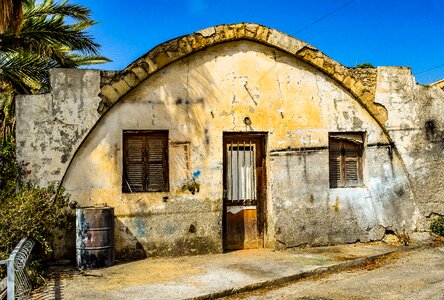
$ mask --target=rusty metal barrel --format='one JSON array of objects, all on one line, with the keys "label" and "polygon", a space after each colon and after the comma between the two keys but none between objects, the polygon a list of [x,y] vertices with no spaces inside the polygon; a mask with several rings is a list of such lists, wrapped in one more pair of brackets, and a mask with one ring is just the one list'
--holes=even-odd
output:
[{"label": "rusty metal barrel", "polygon": [[85,207],[76,209],[76,231],[77,235],[76,244],[76,252],[77,266],[81,268],[98,268],[111,266],[114,262],[114,208],[110,207]]}]

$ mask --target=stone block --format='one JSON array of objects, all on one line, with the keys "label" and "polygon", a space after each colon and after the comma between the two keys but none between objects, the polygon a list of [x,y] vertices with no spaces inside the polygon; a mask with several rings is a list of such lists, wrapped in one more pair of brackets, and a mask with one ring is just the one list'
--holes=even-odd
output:
[{"label": "stone block", "polygon": [[110,103],[114,103],[119,97],[120,96],[116,91],[111,85],[106,85],[101,88],[100,96],[101,95],[107,98]]},{"label": "stone block", "polygon": [[282,49],[290,53],[294,54],[299,51],[305,46],[307,45],[307,44],[301,41],[291,37],[276,30],[272,29],[271,28],[270,33],[270,34],[268,38],[267,43]]},{"label": "stone block", "polygon": [[145,71],[148,71],[149,74],[151,74],[156,71],[159,67],[150,57],[151,56],[147,55],[141,60],[147,64],[149,68]]},{"label": "stone block", "polygon": [[373,102],[374,98],[374,95],[372,93],[368,92],[364,92],[360,97],[361,100],[365,103],[369,103]]},{"label": "stone block", "polygon": [[145,70],[145,69],[139,66],[134,66],[136,67],[132,68],[132,72],[136,75],[139,80],[141,81],[147,78],[148,77],[148,73]]},{"label": "stone block", "polygon": [[120,97],[124,95],[131,89],[129,85],[128,85],[124,79],[120,79],[112,84],[112,86],[116,91],[116,92],[119,96]]},{"label": "stone block", "polygon": [[356,95],[360,96],[365,92],[366,88],[362,83],[362,82],[358,80],[353,86],[352,89],[353,91]]},{"label": "stone block", "polygon": [[134,87],[140,83],[140,81],[136,75],[132,72],[128,72],[123,78],[125,81],[131,88]]},{"label": "stone block", "polygon": [[258,26],[255,38],[263,42],[267,42],[270,31],[267,27],[263,26]]},{"label": "stone block", "polygon": [[157,67],[157,68],[161,68],[167,65],[172,61],[166,52],[162,52],[153,58],[153,60],[154,62]]},{"label": "stone block", "polygon": [[204,48],[206,45],[206,39],[203,37],[199,35],[194,35],[192,39],[191,40],[191,46],[193,50],[196,50]]},{"label": "stone block", "polygon": [[351,89],[351,88],[356,82],[356,81],[353,77],[349,76],[348,76],[343,80],[343,84],[348,88]]},{"label": "stone block", "polygon": [[235,25],[236,37],[238,39],[244,38],[245,36],[245,24],[243,23],[241,24],[239,24]]},{"label": "stone block", "polygon": [[233,25],[227,25],[226,27],[225,25],[223,29],[225,34],[225,39],[228,40],[234,39],[236,35],[235,33],[235,29]]},{"label": "stone block", "polygon": [[[179,51],[182,55],[186,55],[192,52],[193,50],[193,49],[189,43],[188,39],[185,36],[178,41],[178,53]],[[207,40],[212,40],[209,38],[207,38]]]},{"label": "stone block", "polygon": [[214,27],[208,27],[208,28],[194,32],[201,35],[204,37],[208,37],[214,35],[216,32]]},{"label": "stone block", "polygon": [[256,35],[257,30],[258,26],[259,25],[253,24],[248,23],[246,24],[245,25],[245,37],[253,39]]},{"label": "stone block", "polygon": [[324,60],[323,65],[323,70],[329,74],[330,75],[334,75],[335,73],[335,62],[330,59],[331,58],[326,57]]}]

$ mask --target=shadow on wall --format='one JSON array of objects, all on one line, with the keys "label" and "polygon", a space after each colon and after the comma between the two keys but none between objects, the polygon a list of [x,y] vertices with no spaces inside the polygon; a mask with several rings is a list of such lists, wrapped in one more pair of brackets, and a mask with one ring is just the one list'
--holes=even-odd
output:
[{"label": "shadow on wall", "polygon": [[[117,218],[114,218],[115,225],[114,234],[114,244],[116,260],[119,261],[128,261],[147,258],[147,256],[142,245],[132,233],[128,227]],[[57,260],[64,259],[68,259],[71,263],[75,264],[76,260],[76,243],[77,235],[75,225],[74,228],[64,231],[57,230],[55,236],[53,243],[54,250],[51,254],[51,258]]]},{"label": "shadow on wall", "polygon": [[[175,246],[169,255],[185,255],[192,249],[197,249],[191,254],[199,254],[220,249],[219,242],[221,225],[211,225],[221,223],[222,216],[212,216],[206,231],[196,230],[181,230],[174,234],[166,235],[155,241],[152,234],[160,233],[168,224],[175,224],[182,229],[190,227],[193,220],[201,218],[202,204],[206,202],[210,203],[215,211],[222,210],[222,202],[217,200],[222,198],[222,185],[212,181],[213,175],[222,175],[222,154],[210,148],[214,145],[222,146],[222,134],[211,134],[215,127],[226,127],[225,121],[233,124],[233,130],[243,125],[244,113],[256,112],[261,89],[248,85],[249,78],[254,82],[271,78],[273,69],[262,70],[250,76],[247,68],[238,68],[240,72],[231,72],[215,69],[215,55],[199,53],[182,59],[158,71],[132,90],[113,106],[96,124],[72,159],[63,184],[66,189],[81,206],[98,205],[100,199],[105,199],[107,203],[115,208],[115,213],[122,218],[115,218],[115,234],[116,258],[124,260],[141,258],[165,251],[162,242],[169,247]],[[176,172],[177,166],[170,170],[170,192],[166,194],[122,194],[122,151],[121,142],[123,130],[154,130],[157,129],[170,129],[171,148],[188,147],[185,151],[174,150],[174,157],[182,155],[183,159],[174,159],[174,164],[186,166],[183,172]],[[153,210],[165,220],[163,223],[151,222],[150,227],[146,226],[143,235],[139,235],[134,226],[134,215],[150,214]],[[192,199],[196,201],[196,207],[185,207],[188,218],[182,218],[184,208],[180,204]],[[228,57],[240,50],[236,47],[226,53]],[[231,88],[239,96],[238,100],[233,93],[223,87]],[[222,107],[222,100],[232,106]],[[230,115],[236,107],[236,114]],[[169,159],[173,162],[171,150]],[[212,168],[215,164],[220,168]]]},{"label": "shadow on wall", "polygon": [[121,261],[128,261],[142,259],[147,258],[147,255],[142,245],[135,236],[126,225],[117,218],[115,218],[115,241],[114,239],[115,247],[115,252],[116,260]]},{"label": "shadow on wall", "polygon": [[55,229],[54,239],[52,245],[54,250],[51,254],[51,258],[56,260],[63,259],[69,259],[73,264],[76,260],[76,229],[74,224],[73,227],[69,229],[63,231],[59,229]]},{"label": "shadow on wall", "polygon": [[[203,146],[208,154],[210,151],[210,134],[207,119],[216,117],[210,107],[215,107],[217,98],[214,96],[222,92],[217,90],[219,88],[214,83],[214,79],[204,64],[215,58],[205,56],[191,62],[192,58],[186,58],[176,63],[182,63],[186,65],[187,70],[186,77],[180,80],[178,90],[183,91],[181,96],[174,90],[165,90],[163,102],[169,118],[174,124],[174,120],[183,120],[185,126],[176,126],[179,133],[187,139],[193,138],[197,146]],[[193,69],[198,69],[198,71],[191,71],[191,63]],[[175,63],[169,67],[174,69]]]}]

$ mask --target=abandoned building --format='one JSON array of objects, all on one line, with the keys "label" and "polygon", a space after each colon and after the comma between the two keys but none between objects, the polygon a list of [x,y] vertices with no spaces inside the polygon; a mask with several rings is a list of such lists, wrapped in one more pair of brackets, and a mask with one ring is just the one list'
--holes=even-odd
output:
[{"label": "abandoned building", "polygon": [[[429,230],[431,218],[444,214],[443,156],[444,142],[444,88],[442,82],[429,85],[417,84],[408,67],[349,68],[333,60],[311,45],[273,29],[248,23],[212,27],[171,40],[156,47],[119,72],[73,69],[51,69],[51,93],[39,95],[21,95],[16,98],[17,116],[17,159],[29,163],[30,179],[40,185],[61,184],[79,206],[112,206],[115,213],[115,244],[117,256],[148,256],[217,253],[230,249],[270,247],[279,249],[304,245],[315,246],[381,240],[388,231],[404,238]],[[59,256],[66,254],[74,243],[61,238],[58,249]]]}]

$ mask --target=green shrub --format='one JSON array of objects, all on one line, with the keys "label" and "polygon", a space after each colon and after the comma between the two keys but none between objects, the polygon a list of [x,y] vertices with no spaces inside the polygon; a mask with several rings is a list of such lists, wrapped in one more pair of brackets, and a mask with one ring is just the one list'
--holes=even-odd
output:
[{"label": "green shrub", "polygon": [[371,63],[365,62],[364,63],[356,64],[356,66],[354,67],[359,68],[375,68]]},{"label": "green shrub", "polygon": [[[62,190],[58,190],[55,186],[45,187],[38,187],[29,183],[23,184],[22,180],[28,172],[26,169],[26,163],[18,163],[15,158],[15,143],[13,134],[5,134],[0,141],[0,210],[1,214],[0,221],[0,259],[6,259],[23,236],[32,235],[39,243],[44,253],[48,253],[52,251],[52,244],[54,237],[54,231],[57,229],[67,229],[72,228],[75,218],[68,207],[68,196]],[[34,261],[31,265],[34,282],[37,277],[38,262]],[[0,269],[0,278],[5,275],[4,267]]]},{"label": "green shrub", "polygon": [[0,210],[2,213],[0,220],[0,259],[6,259],[12,250],[22,237],[29,235],[33,236],[40,244],[46,254],[52,251],[52,243],[54,236],[54,230],[58,228],[67,228],[73,225],[73,218],[71,212],[67,207],[68,203],[68,196],[61,191],[52,186],[43,188],[27,184],[15,193],[2,200],[0,204]]},{"label": "green shrub", "polygon": [[434,218],[431,224],[431,229],[434,233],[439,235],[444,236],[444,218],[443,216],[439,216],[441,217]]}]

